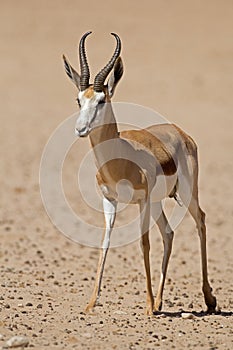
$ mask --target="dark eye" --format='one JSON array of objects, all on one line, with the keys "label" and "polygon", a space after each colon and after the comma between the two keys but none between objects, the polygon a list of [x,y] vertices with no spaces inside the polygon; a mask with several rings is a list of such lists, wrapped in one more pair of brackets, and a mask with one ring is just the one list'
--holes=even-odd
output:
[{"label": "dark eye", "polygon": [[81,108],[81,106],[79,98],[77,98],[76,101],[80,108]]}]

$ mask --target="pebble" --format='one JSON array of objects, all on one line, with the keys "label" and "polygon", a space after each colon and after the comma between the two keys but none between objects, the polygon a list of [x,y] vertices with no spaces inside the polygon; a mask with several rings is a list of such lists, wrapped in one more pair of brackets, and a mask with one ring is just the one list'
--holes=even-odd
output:
[{"label": "pebble", "polygon": [[86,338],[91,338],[92,336],[92,334],[90,333],[83,333],[82,336]]},{"label": "pebble", "polygon": [[4,348],[11,348],[24,347],[28,345],[29,343],[29,342],[28,338],[21,336],[13,336],[13,337],[6,341],[5,346],[4,344]]},{"label": "pebble", "polygon": [[158,334],[154,333],[152,333],[152,337],[158,339],[159,339],[159,338]]},{"label": "pebble", "polygon": [[29,302],[25,305],[28,307],[30,307],[34,305],[30,302]]},{"label": "pebble", "polygon": [[184,319],[194,319],[194,315],[191,313],[181,313],[181,317]]},{"label": "pebble", "polygon": [[127,313],[123,311],[119,310],[117,310],[113,312],[114,314],[123,315],[127,315]]}]

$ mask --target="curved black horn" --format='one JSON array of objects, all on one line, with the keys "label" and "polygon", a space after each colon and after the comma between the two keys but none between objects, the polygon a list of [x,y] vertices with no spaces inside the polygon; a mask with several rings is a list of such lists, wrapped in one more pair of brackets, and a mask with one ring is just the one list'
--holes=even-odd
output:
[{"label": "curved black horn", "polygon": [[108,63],[96,76],[94,82],[94,91],[99,92],[101,92],[103,88],[104,83],[106,78],[112,69],[114,65],[117,58],[119,57],[121,49],[121,41],[118,35],[114,33],[110,33],[116,38],[117,43],[116,48],[114,52],[112,57]]},{"label": "curved black horn", "polygon": [[89,68],[85,51],[85,41],[86,37],[92,33],[91,31],[87,32],[82,36],[82,37],[80,41],[79,48],[80,66],[81,71],[80,82],[80,87],[81,91],[85,90],[89,85],[89,81],[90,75]]}]

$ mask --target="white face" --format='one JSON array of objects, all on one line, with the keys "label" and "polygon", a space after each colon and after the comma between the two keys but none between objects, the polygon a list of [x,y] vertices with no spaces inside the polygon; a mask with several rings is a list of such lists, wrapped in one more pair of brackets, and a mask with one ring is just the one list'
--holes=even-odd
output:
[{"label": "white face", "polygon": [[80,137],[88,136],[91,130],[101,124],[101,116],[104,114],[100,112],[102,112],[105,104],[105,96],[104,92],[95,92],[90,86],[88,89],[79,92],[77,100],[80,108],[80,112],[76,122],[75,129],[75,134]]}]

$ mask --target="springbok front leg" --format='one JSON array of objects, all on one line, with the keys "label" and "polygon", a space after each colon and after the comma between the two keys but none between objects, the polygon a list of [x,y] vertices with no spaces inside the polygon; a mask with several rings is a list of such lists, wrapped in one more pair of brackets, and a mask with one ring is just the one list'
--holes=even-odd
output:
[{"label": "springbok front leg", "polygon": [[161,202],[157,203],[153,203],[152,206],[152,215],[156,222],[158,226],[162,236],[164,249],[162,264],[162,269],[161,273],[159,286],[154,305],[154,312],[160,311],[162,307],[162,300],[164,287],[166,276],[169,260],[171,254],[173,238],[174,234],[172,230],[169,225],[168,221],[164,212],[162,208]]},{"label": "springbok front leg", "polygon": [[110,238],[114,223],[115,220],[117,203],[116,201],[111,201],[104,197],[103,200],[103,205],[105,220],[105,230],[103,238],[101,251],[100,253],[99,260],[96,277],[94,288],[90,301],[86,308],[87,312],[94,308],[98,299],[100,295],[101,288],[101,284],[106,258],[110,243]]},{"label": "springbok front leg", "polygon": [[153,295],[151,283],[150,263],[149,254],[150,249],[149,234],[150,212],[150,206],[149,199],[147,202],[141,201],[140,204],[140,210],[141,232],[141,246],[143,254],[146,274],[147,295],[146,304],[146,314],[148,315],[152,315],[153,313],[154,300]]}]

